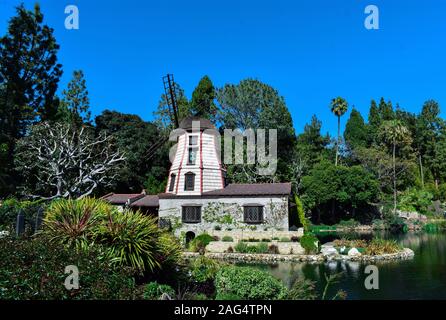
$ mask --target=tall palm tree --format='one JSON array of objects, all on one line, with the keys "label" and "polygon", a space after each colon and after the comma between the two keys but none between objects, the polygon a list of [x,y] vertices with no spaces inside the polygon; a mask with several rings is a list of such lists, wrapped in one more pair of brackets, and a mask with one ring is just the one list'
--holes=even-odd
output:
[{"label": "tall palm tree", "polygon": [[340,134],[340,121],[342,116],[346,113],[348,109],[348,104],[347,102],[344,98],[340,97],[336,97],[338,98],[333,98],[330,105],[331,111],[338,119],[338,130],[336,148],[336,157],[335,164],[337,167],[338,163],[339,154]]},{"label": "tall palm tree", "polygon": [[409,130],[401,121],[397,120],[388,120],[383,122],[380,129],[380,134],[385,142],[391,146],[392,150],[393,180],[394,202],[394,213],[396,213],[397,205],[397,185],[396,162],[396,153],[397,147],[405,144],[406,143],[410,143],[411,139]]}]

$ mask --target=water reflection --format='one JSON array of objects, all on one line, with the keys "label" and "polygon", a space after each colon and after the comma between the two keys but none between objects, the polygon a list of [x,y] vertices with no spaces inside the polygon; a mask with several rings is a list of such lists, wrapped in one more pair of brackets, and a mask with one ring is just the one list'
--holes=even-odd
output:
[{"label": "water reflection", "polygon": [[[342,289],[346,291],[349,299],[446,299],[446,234],[441,233],[433,234],[420,232],[416,232],[399,235],[393,235],[386,233],[370,235],[360,235],[361,238],[367,237],[371,238],[375,236],[391,239],[395,239],[401,244],[414,250],[415,256],[412,260],[396,261],[387,261],[372,263],[379,268],[379,290],[367,290],[364,285],[364,281],[367,275],[363,272],[368,263],[345,261],[328,262],[319,264],[289,263],[278,263],[274,265],[256,265],[256,267],[267,270],[275,276],[283,280],[286,285],[290,287],[298,276],[316,281],[318,290],[322,290],[325,283],[324,274],[342,273],[339,283],[332,286],[329,293],[334,295],[337,290]],[[333,239],[325,239],[331,242]]]}]

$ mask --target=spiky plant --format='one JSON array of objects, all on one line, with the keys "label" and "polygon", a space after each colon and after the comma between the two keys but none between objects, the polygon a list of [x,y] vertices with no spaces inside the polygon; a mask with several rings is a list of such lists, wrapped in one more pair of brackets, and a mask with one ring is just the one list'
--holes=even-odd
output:
[{"label": "spiky plant", "polygon": [[71,248],[80,249],[85,249],[91,245],[95,229],[101,224],[107,215],[115,210],[112,206],[103,201],[91,198],[85,198],[77,200],[64,199],[53,201],[47,209],[45,215],[43,233],[47,235],[50,241],[60,243]]},{"label": "spiky plant", "polygon": [[122,212],[113,211],[109,213],[105,223],[101,225],[95,233],[95,241],[105,246],[113,262],[123,266],[129,266],[133,268],[138,272],[151,271],[162,266],[158,260],[160,250],[158,246],[159,244],[160,231],[157,226],[156,218],[144,215],[139,211],[133,212],[127,209]]}]

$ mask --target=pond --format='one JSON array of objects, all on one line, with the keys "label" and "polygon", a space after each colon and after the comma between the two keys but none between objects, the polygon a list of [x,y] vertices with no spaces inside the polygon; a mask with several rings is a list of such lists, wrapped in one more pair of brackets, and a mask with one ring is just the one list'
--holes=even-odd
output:
[{"label": "pond", "polygon": [[[283,262],[272,265],[264,265],[256,264],[255,267],[267,270],[276,277],[284,281],[287,286],[291,286],[297,277],[302,277],[316,281],[318,290],[322,291],[325,284],[324,274],[330,274],[341,273],[339,282],[330,286],[328,297],[332,297],[340,288],[347,293],[347,299],[393,299],[398,300],[405,299],[446,299],[446,233],[440,233],[433,234],[422,232],[411,232],[400,235],[392,235],[384,233],[374,235],[374,236],[397,240],[400,244],[413,250],[415,254],[414,259],[403,261],[391,261],[375,263],[379,271],[379,290],[367,290],[364,285],[364,281],[367,276],[364,272],[365,266],[373,263],[347,262],[341,261],[316,264],[294,263]],[[334,237],[331,234],[328,238]]]}]

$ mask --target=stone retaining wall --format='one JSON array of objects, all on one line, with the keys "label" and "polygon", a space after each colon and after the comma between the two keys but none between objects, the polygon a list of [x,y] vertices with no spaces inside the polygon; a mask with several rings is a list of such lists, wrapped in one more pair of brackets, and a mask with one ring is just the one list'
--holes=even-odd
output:
[{"label": "stone retaining wall", "polygon": [[[301,245],[297,242],[283,242],[273,241],[271,242],[267,242],[267,246],[273,245],[277,245],[280,254],[304,254],[304,250]],[[207,245],[206,250],[210,253],[223,253],[227,251],[230,246],[233,250],[237,244],[237,242],[232,242],[212,241]],[[255,246],[261,242],[244,242],[250,246]]]},{"label": "stone retaining wall", "polygon": [[[315,255],[291,254],[293,255],[279,254],[254,254],[232,253],[215,253],[209,252],[204,255],[210,258],[234,262],[250,262],[255,261],[268,263],[272,263],[281,261],[292,262],[302,262],[317,263],[327,261],[375,261],[398,260],[410,259],[414,257],[414,253],[409,247],[398,253],[378,255],[377,256],[363,255],[359,256],[337,255],[325,256],[321,254]],[[186,260],[198,256],[198,253],[184,252],[183,256]]]}]

